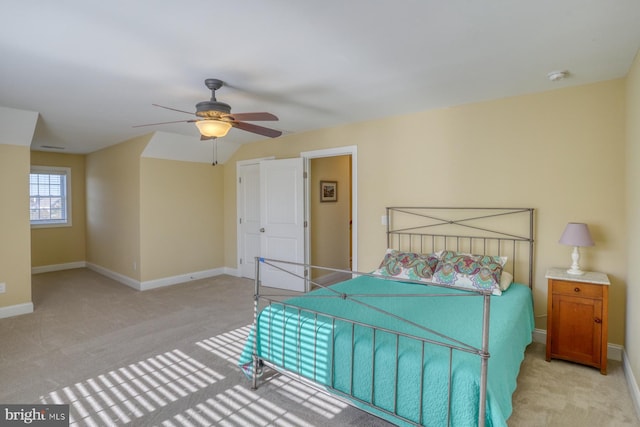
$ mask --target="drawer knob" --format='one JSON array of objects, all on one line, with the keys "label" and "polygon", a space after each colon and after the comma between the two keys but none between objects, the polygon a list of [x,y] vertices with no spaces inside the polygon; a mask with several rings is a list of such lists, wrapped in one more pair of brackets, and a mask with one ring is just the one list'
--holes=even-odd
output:
[{"label": "drawer knob", "polygon": [[598,324],[602,323],[602,320],[599,318],[595,318],[595,323],[599,323]]},{"label": "drawer knob", "polygon": [[579,287],[575,287],[577,288],[574,288],[574,292],[580,292],[580,288]]}]

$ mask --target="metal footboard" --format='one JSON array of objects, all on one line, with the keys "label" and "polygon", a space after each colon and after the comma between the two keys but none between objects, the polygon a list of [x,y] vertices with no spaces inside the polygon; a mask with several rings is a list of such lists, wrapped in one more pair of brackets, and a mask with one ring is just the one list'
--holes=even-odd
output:
[{"label": "metal footboard", "polygon": [[[351,405],[357,403],[360,408],[378,415],[383,413],[414,425],[422,425],[428,421],[423,418],[423,395],[425,376],[425,363],[431,345],[446,349],[448,356],[447,415],[447,425],[451,425],[452,385],[452,362],[455,352],[467,352],[480,358],[478,417],[478,426],[484,426],[486,417],[487,373],[489,354],[489,339],[490,293],[485,291],[473,291],[460,294],[419,294],[414,297],[440,297],[453,298],[478,297],[483,298],[482,346],[478,348],[402,318],[392,313],[385,313],[397,320],[403,321],[437,336],[442,339],[429,339],[341,317],[332,316],[325,313],[289,304],[285,301],[281,301],[282,295],[262,295],[260,273],[261,265],[284,270],[282,265],[305,265],[258,257],[256,263],[252,387],[258,388],[259,371],[265,366],[330,394]],[[399,344],[401,339],[414,341],[420,347],[419,363],[420,371],[415,374],[420,376],[420,396],[417,411],[418,419],[409,419],[398,412]],[[298,326],[294,346],[297,355],[284,354],[291,349],[291,343],[284,343],[292,338],[284,330],[285,315],[281,315],[283,325],[273,325],[270,316],[267,325],[259,326],[259,314],[265,310],[269,312],[288,313],[299,321],[305,319],[312,322],[314,332],[318,329],[319,318],[331,321],[330,349],[318,348],[317,335],[313,336],[311,361],[302,357],[303,339],[301,335],[302,328]],[[376,385],[376,340],[382,334],[395,338],[395,366],[388,368],[395,384],[392,398],[392,408],[377,406],[375,397]],[[371,389],[367,400],[354,392],[354,364],[363,362],[362,357],[355,361],[355,327],[369,331],[373,341],[371,347],[372,351],[368,363],[371,367],[370,378]],[[347,329],[351,328],[351,363],[349,387],[336,388],[334,356],[336,323]],[[317,376],[318,359],[326,356],[318,352],[331,351],[330,357],[331,363],[328,368],[328,381]],[[324,295],[319,298],[332,298],[349,299],[359,304],[364,304],[356,299],[357,295],[337,293],[330,296]],[[258,334],[261,338],[264,346],[258,353]],[[342,270],[343,272],[360,276],[369,274]],[[286,362],[292,358],[296,361],[293,368]],[[306,265],[306,267],[323,270],[323,267]],[[373,310],[384,311],[376,307],[367,306]],[[332,271],[341,271],[336,269],[325,269]],[[312,282],[315,286],[325,286]],[[402,297],[412,296],[403,293]],[[385,294],[379,297],[391,297]]]}]

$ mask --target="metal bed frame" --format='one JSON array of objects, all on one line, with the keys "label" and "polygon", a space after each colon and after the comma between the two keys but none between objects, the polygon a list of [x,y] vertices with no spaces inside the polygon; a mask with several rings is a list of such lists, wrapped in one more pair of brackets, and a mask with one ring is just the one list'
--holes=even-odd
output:
[{"label": "metal bed frame", "polygon": [[[525,275],[518,282],[527,284],[532,289],[533,279],[534,208],[387,207],[387,247],[406,251],[426,253],[447,250],[470,252],[480,255],[508,255],[509,262],[504,268],[516,277],[517,269],[522,263],[526,264]],[[283,309],[297,310],[298,316],[305,315],[317,320],[318,316],[333,318],[333,325],[338,321],[357,326],[371,329],[375,343],[376,332],[395,334],[396,342],[402,337],[418,341],[422,347],[420,397],[422,393],[424,377],[425,345],[432,344],[448,348],[449,354],[448,416],[447,425],[451,425],[451,363],[454,352],[461,351],[477,355],[480,359],[480,382],[478,416],[478,426],[484,427],[486,418],[487,374],[489,351],[489,326],[491,295],[490,291],[462,289],[469,292],[461,294],[449,294],[445,297],[460,297],[473,296],[483,298],[482,345],[477,347],[461,342],[355,299],[358,295],[335,292],[321,297],[348,299],[418,327],[448,341],[444,342],[411,335],[290,305],[282,300],[292,295],[263,294],[260,276],[261,264],[299,277],[298,275],[287,270],[287,266],[302,266],[329,272],[348,273],[354,277],[372,274],[257,257],[254,302],[254,334],[258,332],[258,318],[262,302],[266,307],[276,304]],[[364,406],[365,411],[371,408],[414,425],[421,425],[429,420],[423,420],[421,397],[418,423],[397,414],[397,386],[398,372],[397,347],[395,371],[389,375],[395,375],[394,408],[389,410],[376,406],[373,398],[375,357],[372,353],[372,378],[371,402],[356,397],[353,392],[353,351],[351,362],[351,388],[348,393],[335,388],[333,366],[331,367],[329,385],[317,382],[315,369],[316,357],[314,353],[314,371],[311,378],[285,368],[277,362],[257,354],[257,336],[253,339],[252,387],[256,389],[264,366],[329,394],[352,406],[356,402]],[[515,228],[527,231],[523,233],[500,230],[506,216],[519,219],[515,222]],[[307,273],[303,278],[316,286],[331,290],[331,288],[310,280]],[[420,294],[414,296],[443,297],[442,294]],[[387,298],[391,295],[378,295]],[[489,226],[481,225],[490,222]],[[284,352],[284,336],[282,344]]]}]

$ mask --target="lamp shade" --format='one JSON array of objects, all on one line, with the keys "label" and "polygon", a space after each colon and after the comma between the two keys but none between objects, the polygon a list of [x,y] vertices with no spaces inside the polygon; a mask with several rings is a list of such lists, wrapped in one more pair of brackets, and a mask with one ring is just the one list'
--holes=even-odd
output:
[{"label": "lamp shade", "polygon": [[589,246],[593,246],[594,244],[589,231],[587,224],[583,223],[568,223],[559,241],[559,243],[572,246],[582,247]]},{"label": "lamp shade", "polygon": [[208,120],[201,120],[194,122],[202,135],[208,137],[224,137],[232,126],[229,122],[222,121],[218,120],[206,119]]}]

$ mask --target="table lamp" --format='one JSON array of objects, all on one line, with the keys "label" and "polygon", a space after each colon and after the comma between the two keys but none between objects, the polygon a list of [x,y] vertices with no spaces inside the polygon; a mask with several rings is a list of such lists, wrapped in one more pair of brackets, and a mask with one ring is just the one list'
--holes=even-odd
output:
[{"label": "table lamp", "polygon": [[587,224],[583,223],[568,223],[559,241],[562,244],[573,246],[572,259],[572,263],[571,267],[567,272],[568,274],[581,275],[585,273],[579,268],[579,247],[591,246],[595,245],[591,237]]}]

